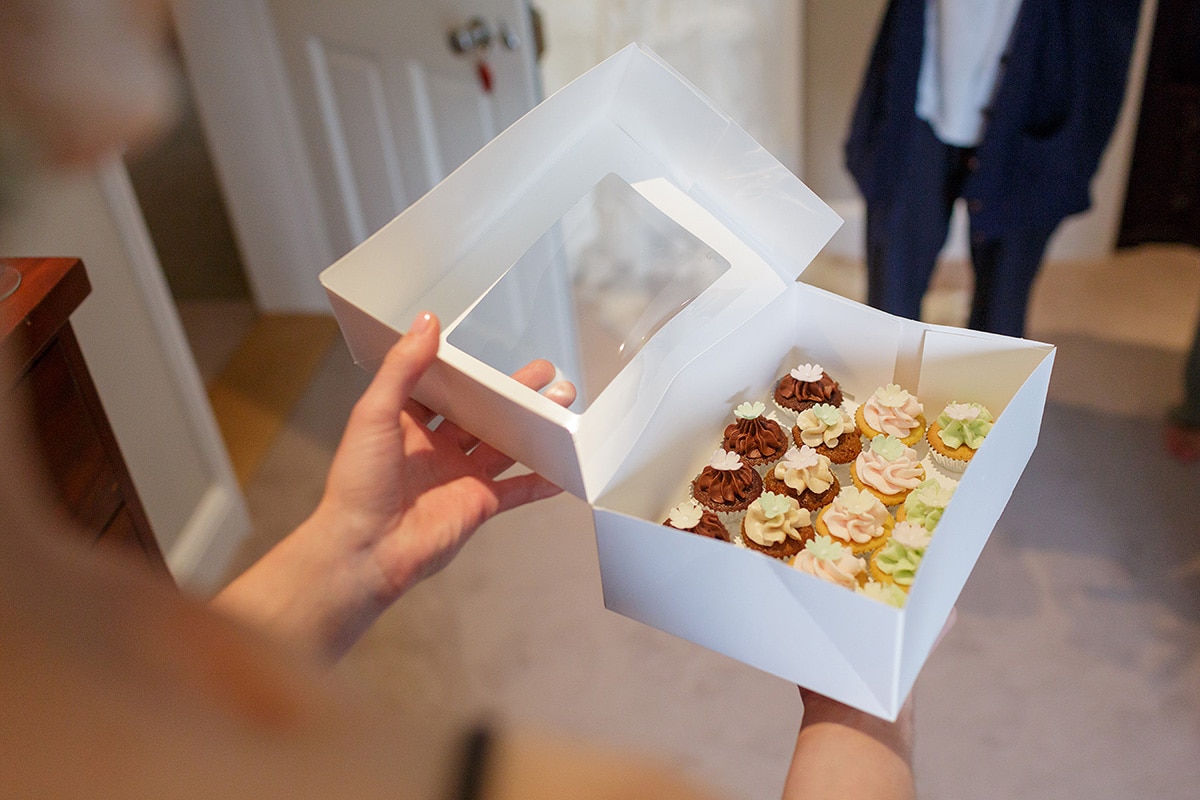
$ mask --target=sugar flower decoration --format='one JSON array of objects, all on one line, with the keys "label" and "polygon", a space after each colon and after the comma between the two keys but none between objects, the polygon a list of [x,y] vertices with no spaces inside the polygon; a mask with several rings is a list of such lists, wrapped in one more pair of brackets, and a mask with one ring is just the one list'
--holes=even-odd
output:
[{"label": "sugar flower decoration", "polygon": [[903,406],[911,396],[908,391],[895,384],[890,384],[875,391],[875,396],[880,404],[887,407],[896,408]]},{"label": "sugar flower decoration", "polygon": [[806,445],[804,445],[798,449],[792,446],[786,453],[782,464],[786,469],[797,470],[809,469],[818,465],[820,458],[818,453],[812,448]]},{"label": "sugar flower decoration", "polygon": [[766,492],[759,497],[757,501],[766,519],[772,519],[781,517],[794,507],[795,503],[791,499],[786,496],[770,492]]},{"label": "sugar flower decoration", "polygon": [[736,407],[734,413],[737,418],[750,420],[757,418],[762,415],[765,409],[765,403],[756,401],[754,402],[743,402]]},{"label": "sugar flower decoration", "polygon": [[702,514],[702,506],[692,498],[681,503],[671,510],[668,519],[671,526],[681,530],[689,530],[695,527],[700,521]]},{"label": "sugar flower decoration", "polygon": [[830,536],[820,535],[806,542],[804,549],[817,559],[822,560],[838,561],[844,556],[844,547],[839,543],[834,541]]},{"label": "sugar flower decoration", "polygon": [[841,412],[837,407],[830,404],[816,404],[810,409],[815,417],[822,423],[827,426],[836,425],[841,419]]},{"label": "sugar flower decoration", "polygon": [[809,382],[819,381],[824,374],[823,368],[818,364],[801,364],[790,371],[791,377],[798,381]]},{"label": "sugar flower decoration", "polygon": [[890,435],[878,435],[873,437],[870,443],[870,447],[871,451],[877,454],[889,462],[894,462],[904,454],[907,448],[900,440]]},{"label": "sugar flower decoration", "polygon": [[922,526],[906,521],[896,523],[892,535],[892,539],[905,546],[918,551],[923,551],[928,547],[932,534]]},{"label": "sugar flower decoration", "polygon": [[728,471],[732,471],[740,469],[742,465],[742,460],[738,453],[721,449],[717,449],[710,460],[709,464],[714,470]]},{"label": "sugar flower decoration", "polygon": [[872,511],[879,502],[872,494],[854,487],[845,487],[834,501],[852,514],[864,514]]},{"label": "sugar flower decoration", "polygon": [[950,419],[963,422],[968,422],[973,420],[980,415],[981,409],[978,405],[967,403],[952,403],[944,409],[944,412]]}]

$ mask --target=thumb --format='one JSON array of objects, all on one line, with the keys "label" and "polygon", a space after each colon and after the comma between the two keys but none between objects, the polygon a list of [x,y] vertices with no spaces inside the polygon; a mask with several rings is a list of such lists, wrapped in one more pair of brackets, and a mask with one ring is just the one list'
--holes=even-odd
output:
[{"label": "thumb", "polygon": [[410,328],[388,352],[371,383],[359,402],[359,411],[369,419],[395,423],[415,386],[436,357],[440,335],[440,324],[436,316],[426,311],[417,316]]}]

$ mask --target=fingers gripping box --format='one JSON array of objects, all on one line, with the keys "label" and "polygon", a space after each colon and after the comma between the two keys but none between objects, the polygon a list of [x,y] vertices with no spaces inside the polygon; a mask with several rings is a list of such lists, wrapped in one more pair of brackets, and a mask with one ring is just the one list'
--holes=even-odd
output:
[{"label": "fingers gripping box", "polygon": [[[841,220],[757,143],[655,55],[632,44],[540,104],[380,231],[320,275],[356,362],[371,370],[423,309],[437,313],[445,326],[437,360],[416,389],[417,399],[592,504],[606,607],[887,719],[896,716],[1036,444],[1053,358],[1052,346],[898,319],[796,281]],[[932,413],[954,399],[982,401],[997,416],[994,429],[967,469],[938,527],[903,609],[894,608],[804,574],[755,552],[660,525],[710,456],[735,403],[767,396],[783,369],[804,361],[820,362],[850,396],[865,399],[875,388],[894,381],[912,390]],[[566,410],[507,376],[534,357],[547,357],[580,388],[580,399]]]}]

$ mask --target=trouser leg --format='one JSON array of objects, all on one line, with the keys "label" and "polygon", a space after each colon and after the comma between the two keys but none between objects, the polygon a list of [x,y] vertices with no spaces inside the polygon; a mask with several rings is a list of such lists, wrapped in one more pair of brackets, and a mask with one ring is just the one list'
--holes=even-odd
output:
[{"label": "trouser leg", "polygon": [[1017,229],[996,237],[980,239],[972,232],[971,258],[975,275],[975,286],[968,328],[1019,337],[1024,335],[1027,308],[1032,286],[1041,264],[1045,248],[1055,227]]},{"label": "trouser leg", "polygon": [[933,272],[937,257],[946,239],[952,208],[964,175],[962,150],[940,142],[925,123],[921,121],[909,147],[904,175],[897,185],[892,199],[888,202],[868,204],[866,232],[868,283],[868,304],[893,314],[913,319],[919,319],[922,300]]},{"label": "trouser leg", "polygon": [[1184,376],[1184,389],[1185,395],[1182,405],[1172,411],[1171,417],[1175,421],[1189,427],[1200,428],[1200,320],[1193,338],[1191,349],[1185,365]]}]

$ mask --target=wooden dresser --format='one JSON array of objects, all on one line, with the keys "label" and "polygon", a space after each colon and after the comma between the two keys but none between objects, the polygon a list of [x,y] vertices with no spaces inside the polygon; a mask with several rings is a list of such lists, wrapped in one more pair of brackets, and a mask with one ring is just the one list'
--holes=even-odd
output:
[{"label": "wooden dresser", "polygon": [[25,393],[32,413],[37,439],[60,501],[98,546],[116,548],[132,553],[169,578],[166,565],[101,403],[68,318],[92,290],[81,260],[72,258],[0,259],[23,274],[21,284],[14,294],[0,302],[0,341],[17,356],[0,376],[4,391]]}]

